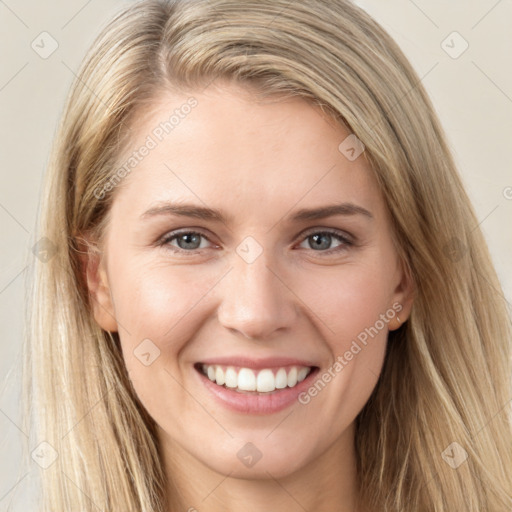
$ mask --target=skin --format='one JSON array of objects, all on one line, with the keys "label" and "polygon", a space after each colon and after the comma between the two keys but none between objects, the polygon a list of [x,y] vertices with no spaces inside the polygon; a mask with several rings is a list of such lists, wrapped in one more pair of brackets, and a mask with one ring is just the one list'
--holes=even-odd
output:
[{"label": "skin", "polygon": [[[383,363],[388,331],[399,327],[396,318],[390,320],[320,393],[304,406],[298,402],[278,413],[258,416],[233,412],[217,404],[197,376],[192,364],[214,356],[246,354],[256,358],[285,355],[310,360],[324,372],[349,349],[353,340],[396,303],[401,304],[400,321],[406,321],[412,304],[412,284],[401,268],[392,240],[390,217],[364,154],[351,162],[337,147],[351,133],[302,99],[258,102],[244,89],[224,82],[191,94],[163,92],[151,111],[135,125],[132,151],[140,147],[159,123],[193,94],[199,104],[117,185],[101,258],[90,256],[87,274],[96,320],[104,330],[119,331],[124,360],[138,397],[157,423],[172,497],[169,510],[236,511],[242,509],[253,512],[309,510],[359,512],[354,444],[354,421],[375,388]],[[141,218],[142,214],[159,202],[176,200],[219,209],[229,218],[224,222],[164,214]],[[372,215],[339,215],[297,222],[287,220],[296,210],[349,201],[370,211]],[[162,236],[182,228],[201,232],[200,249],[188,249],[182,237],[158,246]],[[248,236],[253,237],[264,252],[250,265],[235,252],[238,246]],[[160,349],[160,356],[146,367],[133,353],[144,338]],[[249,441],[263,454],[253,467],[245,467],[236,454]],[[335,237],[322,239],[318,250],[310,236],[330,228],[351,236],[354,244],[349,246]]]}]

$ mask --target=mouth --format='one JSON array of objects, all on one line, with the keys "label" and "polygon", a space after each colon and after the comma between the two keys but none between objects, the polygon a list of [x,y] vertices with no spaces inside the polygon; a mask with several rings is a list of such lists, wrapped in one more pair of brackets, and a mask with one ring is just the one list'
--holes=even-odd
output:
[{"label": "mouth", "polygon": [[215,357],[196,362],[193,367],[200,384],[212,400],[224,408],[239,413],[255,415],[273,414],[285,409],[297,402],[301,403],[298,398],[312,385],[316,375],[320,372],[320,367],[312,364],[312,360],[277,355],[260,358],[252,358],[242,354],[234,355]]},{"label": "mouth", "polygon": [[215,364],[195,363],[194,368],[200,373],[218,386],[240,393],[255,395],[268,395],[289,388],[294,388],[308,377],[318,367],[314,366],[291,365],[285,366],[256,369],[244,367]]}]

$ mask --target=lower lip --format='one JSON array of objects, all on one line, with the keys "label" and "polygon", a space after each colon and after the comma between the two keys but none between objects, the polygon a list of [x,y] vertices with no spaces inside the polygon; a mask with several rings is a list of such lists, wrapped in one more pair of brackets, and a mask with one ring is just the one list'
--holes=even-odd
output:
[{"label": "lower lip", "polygon": [[307,389],[311,384],[314,377],[318,372],[320,368],[314,368],[305,379],[292,388],[286,388],[266,394],[248,394],[218,385],[210,380],[202,373],[198,370],[194,369],[207,389],[211,392],[215,400],[231,410],[247,414],[260,414],[262,415],[276,413],[286,408],[299,399],[298,395]]}]

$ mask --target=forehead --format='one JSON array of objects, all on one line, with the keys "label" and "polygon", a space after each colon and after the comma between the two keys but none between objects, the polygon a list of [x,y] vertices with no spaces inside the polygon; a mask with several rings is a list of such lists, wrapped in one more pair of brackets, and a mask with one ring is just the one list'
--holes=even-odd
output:
[{"label": "forehead", "polygon": [[147,207],[149,201],[162,201],[172,199],[194,200],[225,209],[239,207],[264,214],[263,206],[281,208],[326,202],[355,201],[369,205],[378,201],[379,193],[364,153],[354,160],[349,159],[343,150],[352,135],[346,128],[338,124],[318,107],[302,99],[261,98],[238,86],[225,85],[189,93],[167,92],[160,95],[154,102],[132,125],[132,140],[120,163],[128,171],[120,184],[121,196],[133,209]]}]

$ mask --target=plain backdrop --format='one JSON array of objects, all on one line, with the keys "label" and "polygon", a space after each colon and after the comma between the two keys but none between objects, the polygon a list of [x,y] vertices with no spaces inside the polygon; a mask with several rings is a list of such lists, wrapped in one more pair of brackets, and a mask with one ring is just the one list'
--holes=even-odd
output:
[{"label": "plain backdrop", "polygon": [[[27,433],[22,431],[19,420],[20,362],[24,317],[24,278],[34,259],[32,249],[37,240],[34,231],[42,179],[51,143],[67,92],[86,50],[100,29],[128,1],[114,0],[74,0],[68,1],[0,0],[0,41],[2,52],[0,71],[0,146],[1,150],[0,221],[1,228],[0,283],[0,511],[6,510],[10,500],[16,498],[17,506],[12,510],[33,510],[36,505],[29,505],[36,468],[33,460],[21,467],[21,442]],[[512,301],[512,157],[510,152],[512,137],[512,66],[510,50],[512,46],[512,2],[508,0],[361,0],[357,2],[378,20],[398,43],[411,61],[431,97],[442,123],[489,246],[504,290],[504,300]]]}]

